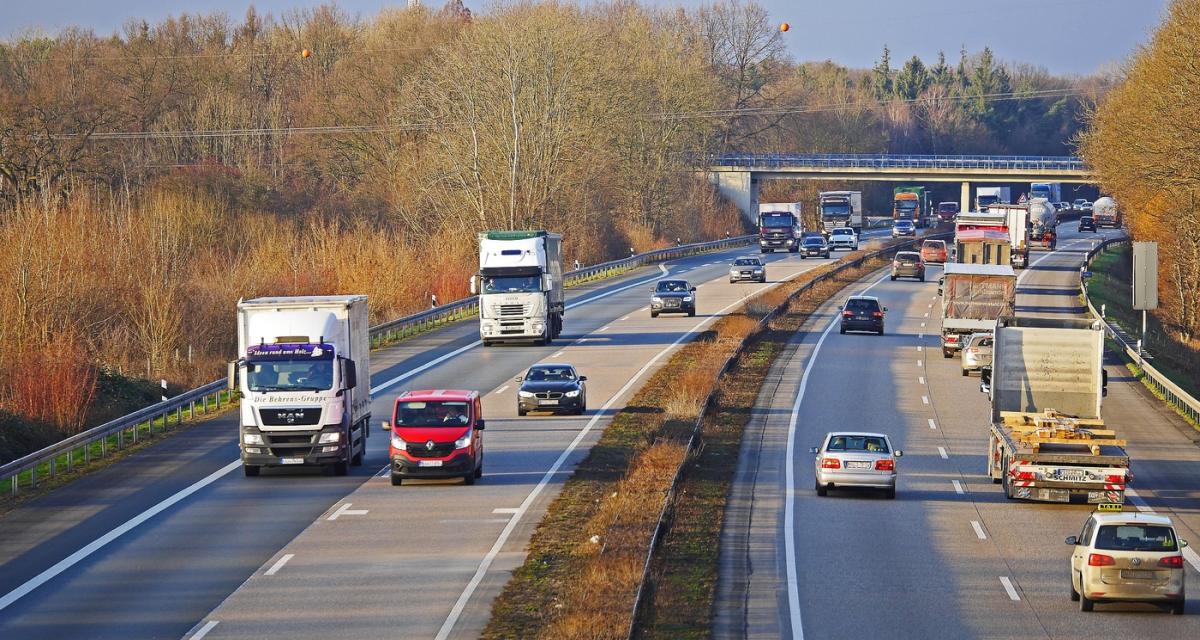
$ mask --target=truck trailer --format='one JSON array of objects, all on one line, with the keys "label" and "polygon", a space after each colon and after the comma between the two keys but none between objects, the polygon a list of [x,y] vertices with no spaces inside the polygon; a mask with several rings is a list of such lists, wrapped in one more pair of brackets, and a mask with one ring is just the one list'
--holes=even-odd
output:
[{"label": "truck trailer", "polygon": [[802,214],[802,203],[760,203],[758,220],[760,253],[771,253],[777,250],[784,250],[794,253],[799,250],[804,230]]},{"label": "truck trailer", "polygon": [[1009,265],[958,264],[945,264],[942,291],[941,343],[944,358],[951,358],[961,350],[964,338],[972,333],[992,331],[998,318],[1013,314],[1015,302],[1016,274]]},{"label": "truck trailer", "polygon": [[1028,265],[1029,259],[1031,226],[1030,219],[1030,206],[1023,204],[1013,204],[999,203],[990,206],[986,215],[1001,214],[1006,215],[1005,229],[1009,237],[1010,253],[1010,262],[1014,269],[1024,268]]},{"label": "truck trailer", "polygon": [[336,475],[346,475],[349,466],[361,466],[369,433],[370,407],[369,333],[367,299],[364,295],[339,296],[273,297],[239,301],[237,307],[239,359],[229,363],[228,388],[241,390],[239,443],[245,476],[258,476],[262,467],[289,466],[320,466]]},{"label": "truck trailer", "polygon": [[991,394],[992,405],[988,452],[988,472],[993,482],[1002,484],[1007,498],[1050,502],[1123,503],[1131,476],[1126,444],[1101,420],[1101,403],[1104,395],[1103,348],[1104,332],[1098,321],[1064,318],[1025,318],[1005,317],[997,321],[993,343],[993,361],[990,378],[981,383],[981,390]]},{"label": "truck trailer", "polygon": [[834,228],[851,227],[856,235],[861,235],[864,224],[864,214],[862,206],[862,193],[858,191],[833,191],[819,193],[819,206],[822,228],[827,237]]},{"label": "truck trailer", "polygon": [[478,234],[480,248],[479,271],[470,281],[471,293],[478,295],[481,343],[486,347],[498,342],[517,341],[541,345],[548,344],[561,333],[565,311],[564,289],[561,251],[562,235],[541,230],[523,231],[489,231]]},{"label": "truck trailer", "polygon": [[1012,241],[1009,229],[1009,214],[1007,209],[1002,211],[972,212],[959,215],[955,222],[955,258],[958,263],[970,264],[1012,265],[1012,254]]}]

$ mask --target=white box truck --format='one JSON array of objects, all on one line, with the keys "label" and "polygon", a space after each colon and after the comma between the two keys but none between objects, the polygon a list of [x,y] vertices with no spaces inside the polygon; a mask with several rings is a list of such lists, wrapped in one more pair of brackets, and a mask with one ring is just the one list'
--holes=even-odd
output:
[{"label": "white box truck", "polygon": [[989,206],[988,214],[1003,213],[1006,217],[1006,228],[1009,235],[1011,249],[1010,260],[1014,269],[1028,267],[1031,235],[1030,205],[1018,204],[997,204]]},{"label": "white box truck", "polygon": [[864,216],[862,204],[862,193],[858,191],[832,191],[819,193],[819,207],[822,229],[827,237],[834,228],[848,227],[853,228],[855,235],[861,235],[864,224]]},{"label": "white box truck", "polygon": [[541,230],[524,231],[490,231],[480,233],[478,237],[480,246],[479,273],[471,278],[471,292],[479,296],[480,340],[485,347],[498,342],[521,341],[542,345],[551,342],[562,331],[565,308],[561,251],[562,235]]},{"label": "white box truck", "polygon": [[1011,187],[976,187],[976,210],[985,212],[990,205],[1000,203],[1012,203],[1011,191]]},{"label": "white box truck", "polygon": [[336,475],[346,475],[350,466],[362,465],[369,429],[371,400],[370,391],[368,306],[366,295],[341,296],[273,297],[239,301],[237,306],[238,326],[238,360],[229,363],[229,388],[241,390],[239,442],[245,476],[257,476],[262,467],[285,466],[320,466]]}]

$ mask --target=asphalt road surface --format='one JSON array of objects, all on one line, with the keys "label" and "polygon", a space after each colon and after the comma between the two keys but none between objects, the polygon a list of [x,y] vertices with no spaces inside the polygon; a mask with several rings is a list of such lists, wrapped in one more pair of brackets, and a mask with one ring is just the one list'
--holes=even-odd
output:
[{"label": "asphalt road surface", "polygon": [[[978,374],[962,377],[959,359],[943,359],[939,346],[940,308],[934,267],[925,283],[908,280],[889,281],[884,271],[863,280],[851,292],[867,291],[888,307],[886,336],[837,333],[836,307],[849,292],[828,303],[777,362],[761,394],[742,449],[722,539],[715,636],[722,638],[1200,638],[1200,603],[1191,596],[1185,616],[1173,616],[1149,604],[1099,604],[1094,613],[1082,613],[1069,598],[1068,548],[1062,539],[1078,532],[1091,507],[1009,501],[985,474],[989,404],[978,388]],[[1200,545],[1200,436],[1157,401],[1115,361],[1108,362],[1109,389],[1102,416],[1128,443],[1136,477],[1127,508],[1171,515],[1182,537]],[[827,498],[815,495],[812,453],[826,431],[854,429],[886,432],[900,450],[898,496],[889,501],[880,493],[831,489]],[[1064,223],[1057,252],[1034,252],[1031,268],[1019,273],[1018,315],[1062,316],[1084,314],[1077,288],[1080,264],[1097,236],[1077,234],[1074,223]],[[1192,594],[1200,588],[1200,556],[1185,551]]]}]

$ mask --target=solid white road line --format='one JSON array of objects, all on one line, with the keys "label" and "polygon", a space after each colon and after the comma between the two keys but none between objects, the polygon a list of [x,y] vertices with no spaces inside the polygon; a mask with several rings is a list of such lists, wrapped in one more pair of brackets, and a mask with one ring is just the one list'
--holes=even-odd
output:
[{"label": "solid white road line", "polygon": [[[1125,493],[1128,499],[1140,512],[1149,513],[1155,513],[1154,509],[1148,505],[1134,489],[1127,487]],[[1200,555],[1190,547],[1183,547],[1182,554],[1195,571],[1200,572]]]},{"label": "solid white road line", "polygon": [[491,513],[498,514],[515,514],[519,512],[519,508],[495,508]]},{"label": "solid white road line", "polygon": [[937,429],[936,423],[935,423],[934,419],[930,418],[931,419],[928,419],[929,428],[932,429]]},{"label": "solid white road line", "polygon": [[493,392],[493,394],[497,395],[501,394],[509,388],[509,385],[506,384]]},{"label": "solid white road line", "polygon": [[365,509],[355,510],[350,509],[353,503],[345,503],[334,512],[334,513],[327,517],[327,520],[333,521],[344,515],[366,515],[370,511]]},{"label": "solid white road line", "polygon": [[922,398],[921,396],[923,404],[927,405],[929,404],[929,400],[928,396],[924,396],[923,394]]},{"label": "solid white road line", "polygon": [[[804,640],[799,599],[796,554],[795,515],[796,478],[795,459],[795,448],[796,428],[800,409],[811,373],[823,344],[841,318],[835,314],[816,343],[803,371],[800,386],[790,414],[786,452],[785,480],[787,489],[785,497],[785,563],[787,579],[787,594],[791,635],[794,640]],[[860,294],[864,294],[889,276],[884,276],[864,289]]]},{"label": "solid white road line", "polygon": [[550,356],[552,358],[556,358],[562,355],[563,355],[563,351],[559,351]]},{"label": "solid white road line", "polygon": [[284,555],[278,560],[266,571],[264,575],[270,576],[274,575],[289,561],[296,555],[289,553]]},{"label": "solid white road line", "polygon": [[221,468],[134,517],[78,550],[2,597],[0,601],[0,610],[4,609],[24,596],[139,525],[231,472],[242,465],[240,459]]},{"label": "solid white road line", "polygon": [[952,480],[952,484],[955,490],[956,494],[963,495],[965,494],[964,488],[959,480]]},{"label": "solid white road line", "polygon": [[938,448],[939,454],[942,459],[948,459],[948,453],[945,447],[939,446]]},{"label": "solid white road line", "polygon": [[193,635],[188,640],[202,640],[212,629],[218,625],[219,621],[214,620],[210,620]]},{"label": "solid white road line", "polygon": [[1014,587],[1010,579],[1006,576],[1000,576],[999,579],[1008,595],[1012,601],[1020,601],[1020,597]]},{"label": "solid white road line", "polygon": [[979,521],[971,521],[971,524],[979,540],[986,540],[987,537]]}]

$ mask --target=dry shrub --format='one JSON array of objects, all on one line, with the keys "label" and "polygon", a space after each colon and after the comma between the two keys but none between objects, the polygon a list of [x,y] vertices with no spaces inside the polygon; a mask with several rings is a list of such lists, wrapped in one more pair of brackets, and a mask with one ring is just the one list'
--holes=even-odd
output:
[{"label": "dry shrub", "polygon": [[79,432],[84,425],[84,418],[96,391],[97,371],[90,363],[83,345],[74,336],[66,335],[56,342],[35,346],[25,346],[14,352],[9,352],[0,366],[0,409],[56,426],[62,433],[73,434]]}]

